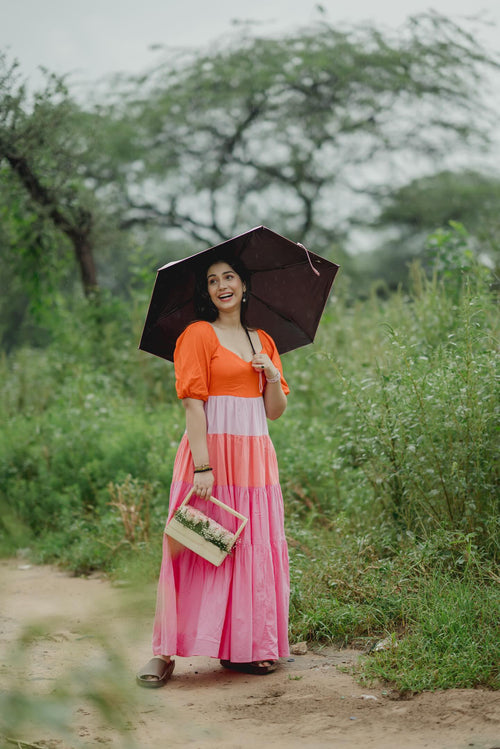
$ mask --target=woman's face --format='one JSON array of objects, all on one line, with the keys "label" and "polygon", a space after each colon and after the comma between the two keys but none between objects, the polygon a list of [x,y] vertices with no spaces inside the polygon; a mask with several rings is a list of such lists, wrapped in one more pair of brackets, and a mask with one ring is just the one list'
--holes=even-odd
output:
[{"label": "woman's face", "polygon": [[219,312],[224,312],[233,311],[240,308],[243,294],[245,290],[245,286],[240,277],[227,262],[218,262],[209,267],[207,274],[207,286],[209,295],[211,300]]}]

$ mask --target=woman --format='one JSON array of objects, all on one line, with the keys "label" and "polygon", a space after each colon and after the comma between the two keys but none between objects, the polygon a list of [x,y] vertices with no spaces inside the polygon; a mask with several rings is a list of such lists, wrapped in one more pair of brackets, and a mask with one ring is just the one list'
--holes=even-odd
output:
[{"label": "woman", "polygon": [[251,281],[245,268],[238,259],[221,257],[213,261],[198,280],[195,302],[198,319],[178,337],[174,357],[177,393],[185,408],[186,430],[176,455],[170,497],[169,520],[193,485],[196,497],[189,502],[234,532],[239,521],[205,500],[213,495],[249,519],[233,553],[218,568],[165,536],[153,637],[154,658],[136,675],[139,685],[159,688],[170,678],[174,668],[173,655],[186,656],[202,655],[218,658],[225,668],[263,675],[275,670],[278,658],[289,655],[287,634],[289,590],[288,557],[283,520],[283,503],[274,448],[269,437],[266,418],[276,419],[286,410],[288,387],[283,377],[279,355],[272,339],[263,330],[247,330],[244,315]]}]

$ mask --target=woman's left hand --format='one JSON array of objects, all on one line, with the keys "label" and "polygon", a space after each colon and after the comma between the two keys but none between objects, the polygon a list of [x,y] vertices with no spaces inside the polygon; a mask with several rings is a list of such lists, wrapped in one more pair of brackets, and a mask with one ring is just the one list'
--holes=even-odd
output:
[{"label": "woman's left hand", "polygon": [[262,372],[267,378],[271,378],[275,376],[278,370],[276,366],[273,363],[268,355],[264,353],[258,353],[253,356],[251,362],[254,369],[258,372]]}]

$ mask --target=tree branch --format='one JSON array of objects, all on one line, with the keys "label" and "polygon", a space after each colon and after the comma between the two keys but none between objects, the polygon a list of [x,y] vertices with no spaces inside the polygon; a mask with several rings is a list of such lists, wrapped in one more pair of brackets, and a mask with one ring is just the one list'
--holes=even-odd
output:
[{"label": "tree branch", "polygon": [[57,201],[47,188],[43,186],[24,156],[20,156],[2,148],[3,154],[11,168],[18,177],[32,199],[38,205],[48,210],[47,214],[57,228],[65,234],[72,243],[80,271],[84,292],[87,297],[98,288],[97,277],[90,238],[92,223],[92,217],[89,211],[79,207],[76,222],[70,222],[57,205]]}]

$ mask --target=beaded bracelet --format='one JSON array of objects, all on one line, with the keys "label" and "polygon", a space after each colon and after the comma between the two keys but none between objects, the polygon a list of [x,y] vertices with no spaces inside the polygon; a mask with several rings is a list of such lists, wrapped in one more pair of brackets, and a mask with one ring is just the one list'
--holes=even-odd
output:
[{"label": "beaded bracelet", "polygon": [[267,384],[268,383],[274,383],[278,382],[281,378],[281,374],[278,369],[276,374],[272,377],[270,378],[266,377]]},{"label": "beaded bracelet", "polygon": [[211,466],[209,465],[205,465],[194,469],[194,473],[199,473],[208,472],[213,470]]}]

